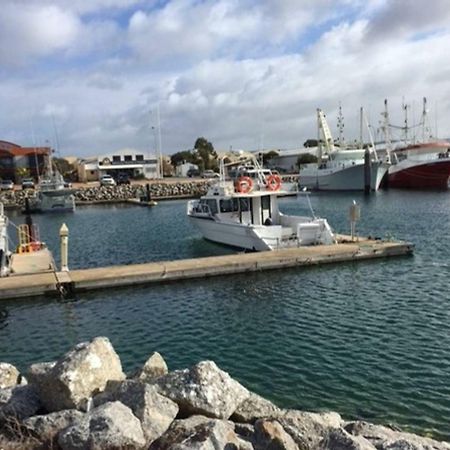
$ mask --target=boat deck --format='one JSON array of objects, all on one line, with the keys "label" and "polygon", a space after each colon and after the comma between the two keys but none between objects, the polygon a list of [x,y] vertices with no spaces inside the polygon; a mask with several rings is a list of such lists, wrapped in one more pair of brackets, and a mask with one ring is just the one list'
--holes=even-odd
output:
[{"label": "boat deck", "polygon": [[357,242],[351,242],[341,237],[339,244],[292,248],[273,251],[250,253],[239,253],[231,255],[148,263],[77,270],[66,272],[47,272],[22,275],[17,274],[0,279],[0,300],[6,299],[35,296],[61,295],[61,292],[74,294],[84,291],[142,284],[156,283],[233,274],[334,263],[350,262],[361,260],[399,256],[413,254],[413,245],[409,243],[362,239]]}]

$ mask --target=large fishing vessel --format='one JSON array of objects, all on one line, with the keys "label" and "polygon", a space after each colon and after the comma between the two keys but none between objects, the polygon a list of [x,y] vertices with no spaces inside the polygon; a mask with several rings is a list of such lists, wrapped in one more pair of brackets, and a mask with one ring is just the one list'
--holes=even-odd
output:
[{"label": "large fishing vessel", "polygon": [[318,163],[302,164],[299,173],[299,186],[314,190],[349,191],[369,189],[375,191],[379,189],[381,182],[389,167],[389,163],[381,161],[378,157],[373,144],[367,148],[345,148],[342,138],[339,139],[339,146],[335,145],[324,112],[318,108],[317,112],[318,128],[318,147],[317,151]]},{"label": "large fishing vessel", "polygon": [[[243,155],[238,163],[233,163],[226,165],[222,157],[220,165],[220,180],[211,186],[206,194],[199,199],[189,201],[187,207],[187,214],[190,220],[200,231],[204,238],[215,242],[247,250],[260,251],[319,244],[331,244],[335,242],[335,237],[326,219],[316,217],[313,213],[309,216],[284,215],[280,210],[278,200],[279,196],[288,194],[282,188],[282,183],[279,176],[262,169],[257,160],[251,155]],[[240,164],[240,170],[234,171],[235,177],[228,175],[228,169],[235,164]],[[253,169],[246,170],[250,165]]]},{"label": "large fishing vessel", "polygon": [[[450,142],[433,138],[427,117],[427,105],[426,98],[424,98],[422,116],[417,126],[412,128],[419,128],[420,139],[414,134],[408,124],[408,107],[403,105],[405,116],[404,126],[395,126],[390,123],[387,105],[387,100],[385,100],[384,120],[383,129],[385,136],[386,151],[391,154],[392,165],[389,169],[389,177],[388,182],[390,187],[399,188],[428,189],[447,189],[450,175]],[[392,129],[401,130],[403,135],[401,141],[394,147],[392,143],[391,134]]]}]

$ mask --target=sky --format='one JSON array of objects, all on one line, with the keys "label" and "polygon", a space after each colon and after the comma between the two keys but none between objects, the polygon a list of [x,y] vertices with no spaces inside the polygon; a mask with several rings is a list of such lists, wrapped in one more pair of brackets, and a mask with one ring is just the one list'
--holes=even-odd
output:
[{"label": "sky", "polygon": [[341,103],[344,120],[344,136],[348,141],[359,137],[359,108],[364,107],[375,134],[387,98],[392,122],[403,123],[402,103],[408,105],[409,125],[417,124],[422,110],[422,98],[427,96],[430,124],[439,137],[450,137],[450,5],[448,0],[67,0],[1,0],[0,17],[0,138],[23,146],[50,145],[63,156],[92,156],[127,148],[155,153],[159,126],[163,153],[168,154],[192,148],[197,137],[204,136],[219,150],[238,149],[299,149],[305,140],[317,136],[316,108],[325,110],[333,136],[337,136],[337,113]]}]

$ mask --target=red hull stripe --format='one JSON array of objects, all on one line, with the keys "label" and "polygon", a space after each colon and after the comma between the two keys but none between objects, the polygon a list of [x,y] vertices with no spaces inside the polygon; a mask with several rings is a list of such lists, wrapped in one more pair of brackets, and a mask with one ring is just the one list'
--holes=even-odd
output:
[{"label": "red hull stripe", "polygon": [[447,189],[450,175],[450,161],[438,161],[434,163],[420,165],[408,168],[392,174],[389,174],[389,186],[396,188],[414,188],[418,189],[422,188],[437,189]]}]

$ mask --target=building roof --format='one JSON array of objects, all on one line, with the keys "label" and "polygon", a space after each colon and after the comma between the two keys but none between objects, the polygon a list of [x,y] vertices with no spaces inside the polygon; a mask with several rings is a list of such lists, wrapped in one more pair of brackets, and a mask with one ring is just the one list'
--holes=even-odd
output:
[{"label": "building roof", "polygon": [[8,154],[12,156],[24,156],[32,154],[50,154],[51,150],[50,147],[22,147],[16,144],[6,141],[0,141],[0,152],[3,154]]}]

